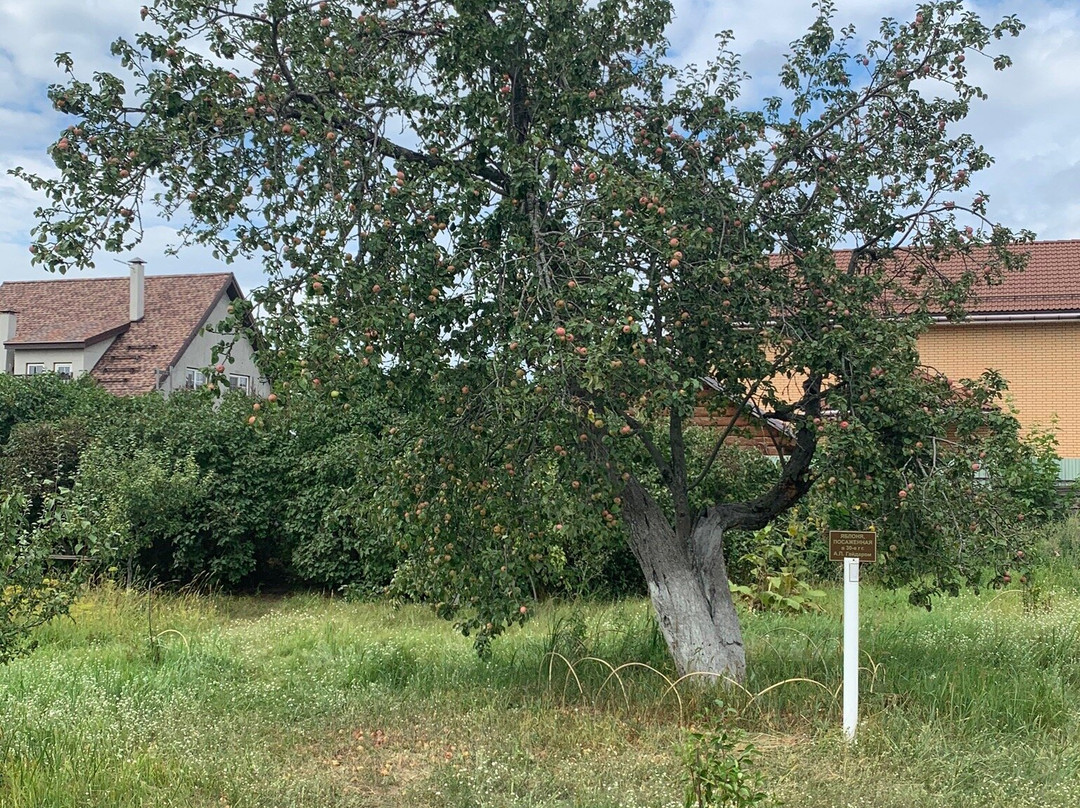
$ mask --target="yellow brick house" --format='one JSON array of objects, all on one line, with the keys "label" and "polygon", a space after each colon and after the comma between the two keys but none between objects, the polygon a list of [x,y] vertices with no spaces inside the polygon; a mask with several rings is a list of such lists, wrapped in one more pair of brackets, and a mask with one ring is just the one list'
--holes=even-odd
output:
[{"label": "yellow brick house", "polygon": [[936,322],[918,342],[922,363],[952,378],[975,378],[989,368],[999,371],[1009,383],[1011,399],[1025,428],[1055,426],[1064,479],[1080,478],[1080,240],[1041,241],[1021,248],[1030,255],[1026,271],[1008,274],[999,285],[980,288],[965,320],[959,323]]}]

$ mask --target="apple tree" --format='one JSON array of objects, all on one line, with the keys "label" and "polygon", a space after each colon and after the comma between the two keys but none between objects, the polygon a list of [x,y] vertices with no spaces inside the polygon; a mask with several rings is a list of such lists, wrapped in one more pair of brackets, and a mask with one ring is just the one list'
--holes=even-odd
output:
[{"label": "apple tree", "polygon": [[[138,243],[148,213],[175,219],[186,243],[210,245],[222,259],[255,258],[265,266],[266,285],[252,296],[267,340],[263,360],[281,386],[320,392],[341,404],[382,395],[407,414],[386,435],[396,447],[376,509],[406,554],[399,579],[488,637],[526,612],[522,571],[568,564],[569,530],[625,530],[679,671],[744,675],[744,651],[725,569],[724,535],[764,527],[809,491],[823,433],[852,424],[868,447],[882,429],[907,431],[912,404],[935,400],[934,384],[918,374],[915,340],[934,315],[959,316],[975,288],[1023,262],[1010,246],[1029,238],[989,219],[988,198],[971,184],[991,159],[959,126],[983,92],[971,79],[968,59],[1007,67],[993,41],[1021,32],[1015,16],[988,25],[955,0],[922,3],[907,21],[885,19],[872,40],[835,26],[833,3],[824,0],[805,36],[791,43],[772,98],[744,98],[745,74],[724,31],[711,62],[679,65],[663,35],[673,13],[669,0],[468,0],[259,0],[156,0],[142,10],[148,32],[112,45],[119,72],[80,80],[68,55],[57,56],[69,76],[49,97],[73,121],[51,147],[57,176],[20,175],[45,196],[32,249],[36,262],[56,271],[91,265],[99,248],[118,252]],[[779,472],[767,491],[737,497],[708,487],[717,452],[687,453],[687,430],[701,406],[729,424],[714,429],[718,448],[747,411],[786,426]],[[591,512],[594,528],[576,528],[559,516]]]}]

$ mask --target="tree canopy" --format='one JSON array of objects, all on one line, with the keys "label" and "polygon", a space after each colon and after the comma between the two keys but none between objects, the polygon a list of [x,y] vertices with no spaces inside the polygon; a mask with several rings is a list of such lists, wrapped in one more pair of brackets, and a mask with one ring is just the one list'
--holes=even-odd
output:
[{"label": "tree canopy", "polygon": [[[920,4],[909,21],[886,19],[872,40],[835,25],[833,3],[823,1],[806,35],[791,43],[774,98],[743,98],[745,75],[724,31],[707,65],[676,65],[663,35],[673,12],[667,0],[509,0],[345,2],[158,0],[141,11],[151,30],[112,47],[125,74],[79,79],[69,56],[57,60],[70,75],[49,97],[75,120],[51,148],[59,177],[22,176],[46,196],[33,248],[35,261],[59,272],[91,264],[97,249],[122,250],[138,242],[148,209],[176,218],[186,242],[210,244],[220,258],[259,257],[268,282],[252,296],[268,346],[260,359],[283,393],[320,392],[341,404],[381,395],[408,413],[386,436],[400,443],[400,459],[390,467],[378,514],[410,559],[398,575],[452,612],[469,609],[466,626],[486,639],[527,612],[515,569],[564,562],[569,530],[626,528],[679,670],[743,675],[741,636],[728,591],[723,538],[728,530],[761,528],[808,493],[822,448],[860,497],[897,501],[898,483],[954,459],[968,471],[999,387],[993,378],[960,389],[918,370],[916,338],[935,316],[959,316],[974,290],[1024,262],[1012,245],[1032,238],[989,219],[987,197],[972,184],[991,159],[959,126],[983,92],[969,79],[969,57],[1009,65],[993,42],[1023,29],[1013,15],[991,26],[953,0]],[[751,496],[711,488],[715,452],[687,453],[689,425],[699,406],[731,419],[713,434],[718,447],[747,411],[782,425],[789,435],[774,484]],[[592,524],[562,517],[583,511],[596,516]]]}]

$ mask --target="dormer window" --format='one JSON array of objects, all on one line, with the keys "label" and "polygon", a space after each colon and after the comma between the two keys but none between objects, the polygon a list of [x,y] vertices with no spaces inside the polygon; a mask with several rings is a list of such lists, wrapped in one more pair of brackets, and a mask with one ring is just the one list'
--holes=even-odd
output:
[{"label": "dormer window", "polygon": [[27,376],[31,376],[44,374],[46,371],[44,363],[27,363],[25,367],[25,372]]}]

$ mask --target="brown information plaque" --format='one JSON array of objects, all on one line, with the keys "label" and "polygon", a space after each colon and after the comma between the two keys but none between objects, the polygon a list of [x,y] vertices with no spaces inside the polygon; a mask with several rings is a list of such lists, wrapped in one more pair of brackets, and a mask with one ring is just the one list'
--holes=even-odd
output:
[{"label": "brown information plaque", "polygon": [[872,563],[877,561],[877,535],[875,531],[854,531],[833,530],[829,531],[829,557],[831,561],[842,561],[846,558],[856,558],[861,562]]}]

